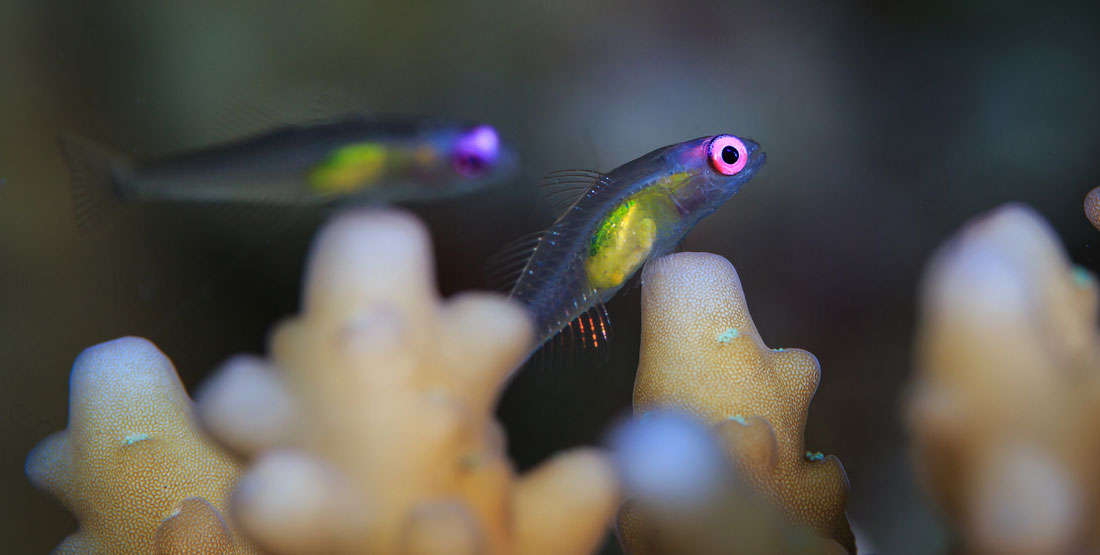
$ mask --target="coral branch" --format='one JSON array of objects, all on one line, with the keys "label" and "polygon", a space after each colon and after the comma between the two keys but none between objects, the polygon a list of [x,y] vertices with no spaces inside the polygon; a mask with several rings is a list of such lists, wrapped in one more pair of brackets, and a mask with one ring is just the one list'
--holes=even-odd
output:
[{"label": "coral branch", "polygon": [[687,411],[715,425],[736,468],[753,489],[777,507],[779,513],[791,523],[809,527],[825,538],[830,538],[854,553],[854,539],[844,513],[849,486],[841,464],[834,456],[807,456],[802,442],[808,407],[820,378],[820,367],[811,353],[796,349],[769,349],[760,337],[750,317],[740,283],[732,265],[720,256],[697,253],[681,253],[655,260],[647,266],[643,278],[643,323],[641,357],[634,393],[634,406],[637,416],[665,406]]},{"label": "coral branch", "polygon": [[1009,205],[970,223],[937,253],[924,279],[918,335],[917,370],[908,412],[917,458],[927,488],[959,531],[965,550],[974,553],[1020,554],[1093,552],[1100,547],[1100,484],[1094,466],[1100,451],[1100,341],[1096,325],[1098,297],[1095,279],[1086,271],[1070,264],[1051,227],[1029,208]]},{"label": "coral branch", "polygon": [[519,480],[504,456],[504,438],[491,414],[505,379],[529,349],[533,327],[521,307],[491,294],[465,294],[442,303],[435,289],[427,232],[415,219],[401,213],[361,212],[340,217],[324,230],[313,249],[301,314],[279,326],[271,335],[269,360],[241,357],[230,360],[200,395],[201,413],[212,432],[236,451],[258,455],[235,495],[235,513],[246,531],[272,553],[581,553],[593,550],[616,503],[616,484],[607,458],[588,450],[562,455]]},{"label": "coral branch", "polygon": [[75,361],[71,378],[68,428],[45,439],[30,454],[25,468],[33,484],[59,498],[79,520],[79,531],[65,540],[54,552],[86,554],[114,553],[175,555],[207,553],[253,553],[235,535],[223,516],[228,506],[228,493],[242,470],[238,462],[212,444],[197,428],[190,402],[170,361],[148,341],[130,336],[86,349]]}]

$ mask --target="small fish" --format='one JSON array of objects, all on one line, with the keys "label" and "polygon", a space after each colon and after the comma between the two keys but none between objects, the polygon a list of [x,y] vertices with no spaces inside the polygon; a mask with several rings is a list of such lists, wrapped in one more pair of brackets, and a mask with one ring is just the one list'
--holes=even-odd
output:
[{"label": "small fish", "polygon": [[498,182],[512,174],[516,166],[515,155],[492,126],[431,119],[375,119],[352,115],[338,120],[302,125],[288,125],[230,142],[152,159],[132,160],[71,137],[62,138],[62,146],[74,174],[73,193],[78,223],[86,222],[110,200],[141,200],[215,202],[257,202],[287,204],[321,204],[351,198],[382,202],[441,199],[464,194]]},{"label": "small fish", "polygon": [[542,345],[560,333],[572,345],[600,348],[609,339],[610,329],[604,305],[648,259],[671,252],[691,228],[739,191],[765,163],[766,156],[757,143],[728,134],[700,138],[655,150],[604,175],[596,172],[571,170],[550,174],[546,183],[555,189],[550,196],[572,191],[582,193],[546,231],[516,241],[495,258],[496,276],[514,282],[508,295],[522,303],[536,320],[537,344]]}]

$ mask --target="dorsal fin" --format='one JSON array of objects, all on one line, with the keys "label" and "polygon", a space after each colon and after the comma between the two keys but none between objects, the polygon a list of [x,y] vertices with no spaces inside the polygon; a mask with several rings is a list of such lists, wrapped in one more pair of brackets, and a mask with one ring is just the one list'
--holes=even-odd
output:
[{"label": "dorsal fin", "polygon": [[512,289],[524,267],[539,244],[545,231],[538,231],[521,236],[508,243],[486,261],[485,268],[487,283],[491,289],[507,293]]},{"label": "dorsal fin", "polygon": [[591,170],[571,169],[552,172],[543,177],[541,186],[547,199],[550,201],[555,219],[562,214],[568,207],[572,205],[587,191],[596,185],[610,183],[610,178],[604,174]]}]

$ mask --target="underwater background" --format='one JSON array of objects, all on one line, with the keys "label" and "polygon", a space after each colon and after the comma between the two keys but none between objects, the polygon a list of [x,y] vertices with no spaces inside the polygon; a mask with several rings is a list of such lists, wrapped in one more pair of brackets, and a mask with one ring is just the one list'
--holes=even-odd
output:
[{"label": "underwater background", "polygon": [[[819,357],[823,378],[810,410],[806,445],[840,458],[852,484],[847,516],[885,553],[928,553],[944,549],[945,531],[916,484],[899,409],[909,375],[918,278],[932,250],[966,219],[1008,201],[1025,201],[1051,221],[1076,263],[1100,273],[1099,236],[1082,215],[1081,200],[1100,180],[1100,5],[1083,1],[1043,5],[1019,1],[791,2],[561,1],[451,2],[5,2],[0,5],[0,492],[0,535],[10,553],[46,553],[76,525],[60,504],[33,489],[22,472],[26,454],[42,437],[65,426],[67,381],[73,358],[87,346],[128,334],[148,337],[170,356],[189,389],[233,352],[262,352],[267,329],[296,310],[305,249],[326,212],[307,210],[288,222],[256,210],[165,203],[121,207],[93,231],[77,233],[59,136],[71,132],[143,156],[209,143],[266,118],[269,124],[299,120],[319,109],[389,114],[433,114],[490,122],[516,145],[523,171],[512,181],[465,198],[405,205],[431,226],[442,293],[484,288],[483,262],[508,241],[549,225],[553,216],[537,184],[542,174],[564,168],[608,170],[660,146],[722,131],[754,138],[768,152],[768,164],[740,193],[688,235],[685,250],[719,253],[736,265],[762,336],[774,346],[802,347]],[[610,423],[628,412],[638,355],[639,299],[635,288],[609,303],[615,336],[609,365],[522,372],[508,387],[498,410],[516,465],[526,469],[564,447],[601,442]]]}]

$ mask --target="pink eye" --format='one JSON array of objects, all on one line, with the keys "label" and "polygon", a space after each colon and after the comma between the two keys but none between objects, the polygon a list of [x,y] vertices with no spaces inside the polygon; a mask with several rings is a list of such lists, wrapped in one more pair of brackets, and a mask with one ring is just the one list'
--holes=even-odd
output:
[{"label": "pink eye", "polygon": [[748,157],[747,149],[741,140],[731,135],[720,135],[711,140],[707,149],[709,163],[718,172],[725,175],[735,175],[745,167]]}]

